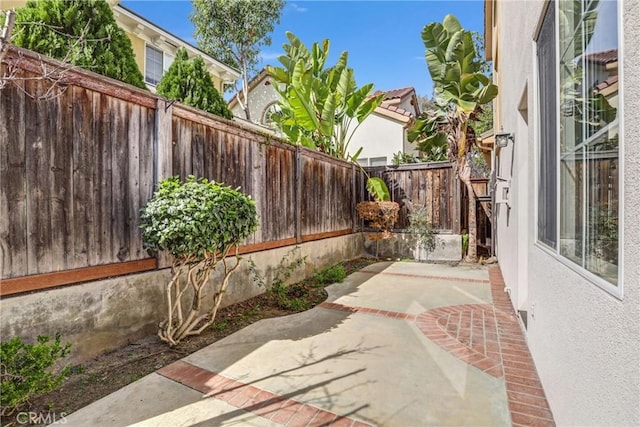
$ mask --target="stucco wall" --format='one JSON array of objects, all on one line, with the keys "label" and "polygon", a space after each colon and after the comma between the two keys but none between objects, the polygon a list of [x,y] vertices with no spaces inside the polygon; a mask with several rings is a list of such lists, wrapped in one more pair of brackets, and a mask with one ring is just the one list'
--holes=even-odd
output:
[{"label": "stucco wall", "polygon": [[403,150],[403,142],[404,134],[403,123],[391,119],[374,112],[361,124],[355,132],[349,145],[349,151],[352,155],[361,147],[365,147],[358,158],[387,157],[387,164],[391,164],[391,160],[394,153]]},{"label": "stucco wall", "polygon": [[128,32],[124,32],[131,41],[136,63],[144,78],[145,68],[145,41],[134,34]]},{"label": "stucco wall", "polygon": [[[266,85],[265,83],[269,80],[269,77],[265,77],[258,82],[258,84],[249,92],[250,98],[249,108],[250,108],[251,121],[262,124],[263,113],[268,105],[279,100],[280,96],[274,88],[273,84]],[[231,110],[234,115],[243,118],[246,116],[238,103]]]},{"label": "stucco wall", "polygon": [[[164,288],[169,278],[169,269],[126,276],[48,290],[34,293],[3,298],[0,302],[0,334],[5,341],[16,335],[26,340],[33,340],[39,335],[53,335],[60,331],[64,341],[72,343],[71,361],[78,363],[142,337],[156,333],[157,323],[165,317]],[[317,269],[360,256],[363,252],[361,234],[353,234],[344,236],[304,243],[295,250],[296,257],[307,257],[303,268],[298,269],[292,277],[292,282],[310,275]],[[290,246],[246,255],[241,266],[231,278],[228,290],[223,301],[223,306],[235,303],[262,293],[265,289],[256,285],[249,270],[246,258],[251,258],[267,282],[271,283],[280,262],[295,246]],[[214,274],[213,280],[219,280]]]},{"label": "stucco wall", "polygon": [[[501,206],[498,215],[498,258],[515,306],[529,311],[527,337],[531,351],[556,421],[558,425],[640,425],[640,321],[640,236],[636,226],[640,211],[640,146],[635,143],[640,137],[640,125],[633,115],[638,111],[640,95],[640,29],[635,23],[640,22],[640,2],[624,1],[623,110],[624,117],[621,155],[624,159],[623,209],[623,229],[620,233],[624,238],[622,279],[624,294],[621,300],[602,290],[535,243],[535,194],[534,179],[537,168],[534,152],[536,142],[533,94],[533,34],[543,9],[544,1],[514,2],[498,2],[499,15],[509,18],[500,28],[500,97],[502,122],[495,127],[516,133],[515,153],[511,147],[501,152],[500,159],[503,167],[513,154],[513,173],[511,187],[511,210]],[[519,111],[527,87],[526,113]]]}]

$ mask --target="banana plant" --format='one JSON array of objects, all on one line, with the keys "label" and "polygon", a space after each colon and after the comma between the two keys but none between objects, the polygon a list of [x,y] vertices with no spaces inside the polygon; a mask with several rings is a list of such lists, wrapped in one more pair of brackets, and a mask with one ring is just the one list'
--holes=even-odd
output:
[{"label": "banana plant", "polygon": [[[266,67],[281,98],[279,102],[280,111],[272,116],[274,122],[293,144],[299,144],[357,164],[357,159],[363,148],[358,149],[355,154],[349,154],[349,144],[358,127],[382,102],[384,94],[372,96],[373,84],[366,84],[358,88],[355,81],[353,69],[348,67],[348,52],[342,52],[334,66],[325,68],[330,46],[329,40],[325,39],[320,43],[314,42],[310,50],[292,32],[286,32],[289,43],[283,46],[285,54],[278,57],[281,67]],[[389,200],[389,191],[384,181],[378,178],[372,178],[367,175],[367,189],[375,201]]]},{"label": "banana plant", "polygon": [[281,131],[287,136],[291,143],[298,144],[321,151],[342,159],[356,161],[358,156],[349,154],[349,144],[353,135],[359,126],[382,102],[383,95],[372,96],[373,83],[357,88],[353,74],[353,69],[348,67],[348,53],[343,51],[334,67],[324,68],[329,54],[330,41],[326,39],[321,43],[314,42],[310,50],[292,32],[286,32],[289,43],[283,46],[286,54],[279,56],[280,67],[266,67],[274,82],[274,86],[280,95],[280,112],[273,116],[273,120]]},{"label": "banana plant", "polygon": [[481,63],[474,46],[471,32],[464,30],[455,16],[447,14],[442,23],[435,22],[425,26],[422,33],[422,39],[426,49],[425,55],[428,69],[433,82],[436,101],[436,111],[418,118],[408,134],[409,140],[417,142],[420,151],[429,151],[434,147],[446,146],[449,158],[454,164],[456,173],[465,185],[469,194],[468,216],[469,220],[469,248],[467,260],[473,262],[477,261],[476,246],[476,199],[470,178],[470,167],[467,163],[467,156],[475,142],[475,133],[469,121],[474,119],[482,110],[482,106],[490,102],[497,96],[498,90],[497,86],[491,83],[489,78],[481,72]]}]

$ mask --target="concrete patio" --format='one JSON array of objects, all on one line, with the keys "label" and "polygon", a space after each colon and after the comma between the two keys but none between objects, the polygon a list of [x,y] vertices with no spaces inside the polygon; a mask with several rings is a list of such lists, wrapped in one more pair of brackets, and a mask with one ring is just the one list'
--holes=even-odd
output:
[{"label": "concrete patio", "polygon": [[148,376],[68,416],[65,424],[73,426],[216,426],[220,425],[263,426],[281,425],[294,426],[433,426],[437,425],[468,426],[555,425],[521,330],[512,309],[498,268],[397,262],[375,264],[349,276],[345,282],[328,286],[329,297],[326,302],[309,311],[290,316],[260,321]]}]

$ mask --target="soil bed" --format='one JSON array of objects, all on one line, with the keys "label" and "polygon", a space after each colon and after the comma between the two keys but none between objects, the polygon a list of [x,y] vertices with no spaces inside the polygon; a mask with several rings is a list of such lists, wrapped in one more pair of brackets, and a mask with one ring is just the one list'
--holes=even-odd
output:
[{"label": "soil bed", "polygon": [[[157,370],[245,327],[259,320],[292,314],[304,310],[296,309],[283,309],[267,294],[263,294],[220,310],[214,324],[198,336],[189,337],[174,348],[170,348],[155,335],[150,336],[100,356],[74,369],[76,373],[71,375],[60,388],[33,399],[30,411],[39,412],[71,413]],[[323,285],[319,285],[314,278],[309,278],[290,287],[296,297],[308,302],[306,309],[311,308],[325,300],[327,295]],[[378,261],[370,258],[360,258],[342,263],[347,275]],[[11,425],[12,420],[6,419],[0,425]]]}]

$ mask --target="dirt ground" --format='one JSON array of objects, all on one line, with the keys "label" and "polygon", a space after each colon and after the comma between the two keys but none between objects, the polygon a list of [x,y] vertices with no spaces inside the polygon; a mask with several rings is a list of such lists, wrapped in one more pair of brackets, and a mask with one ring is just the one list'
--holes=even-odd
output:
[{"label": "dirt ground", "polygon": [[[292,314],[300,310],[285,310],[279,307],[265,294],[253,298],[220,310],[214,324],[198,336],[190,337],[175,348],[171,348],[154,335],[102,355],[82,365],[74,368],[74,372],[58,389],[33,399],[30,411],[39,412],[71,413],[115,391],[136,380],[194,352],[259,320]],[[309,278],[297,285],[307,290],[305,298],[314,306],[324,301],[328,297],[324,287],[315,285],[313,279]],[[361,258],[343,263],[347,275],[377,261],[369,258]],[[12,420],[3,420],[2,425],[10,425]]]}]

